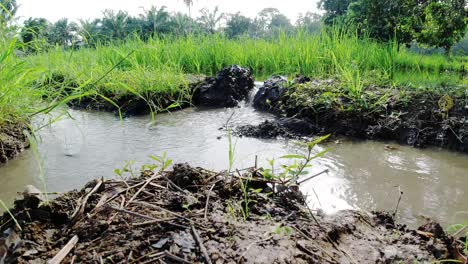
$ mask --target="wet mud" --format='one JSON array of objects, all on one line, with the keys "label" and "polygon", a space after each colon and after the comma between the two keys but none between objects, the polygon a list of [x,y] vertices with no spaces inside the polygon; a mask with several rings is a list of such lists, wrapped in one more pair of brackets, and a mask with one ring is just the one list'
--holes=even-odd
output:
[{"label": "wet mud", "polygon": [[172,171],[158,173],[144,172],[141,177],[124,180],[96,180],[87,184],[82,190],[63,194],[53,200],[48,201],[32,187],[23,193],[24,198],[16,202],[10,213],[14,215],[17,223],[6,212],[0,220],[0,259],[6,263],[45,263],[49,260],[78,263],[416,263],[424,263],[447,259],[465,260],[456,241],[444,233],[443,229],[435,223],[429,223],[418,230],[411,230],[395,223],[391,215],[381,212],[342,211],[334,215],[324,215],[319,212],[312,213],[305,204],[305,199],[296,186],[275,181],[267,181],[260,175],[260,171],[253,168],[231,174],[190,167],[186,164],[176,164]]},{"label": "wet mud", "polygon": [[[326,133],[361,139],[392,140],[404,144],[419,147],[435,146],[468,153],[468,107],[467,90],[443,88],[439,89],[418,89],[382,87],[367,84],[359,94],[353,94],[350,90],[343,88],[347,85],[335,80],[311,80],[301,76],[291,83],[287,82],[282,78],[275,76],[265,82],[255,97],[254,105],[256,109],[277,114],[280,118],[292,118],[296,120],[302,120],[304,131],[297,132],[298,126],[290,123],[285,123],[280,119],[273,124],[269,121],[257,126],[244,126],[238,129],[239,133],[247,136],[268,137],[272,134],[281,136],[281,131],[286,130],[282,137],[322,134]],[[267,133],[268,128],[273,126],[275,132]]]},{"label": "wet mud", "polygon": [[82,94],[86,88],[78,89],[78,85],[72,80],[61,74],[54,74],[49,78],[46,79],[38,86],[48,90],[52,89],[51,97],[55,96],[64,97],[69,96],[76,97],[67,102],[68,106],[77,109],[81,109],[114,112],[127,116],[135,116],[161,112],[179,110],[191,106],[214,107],[232,107],[237,106],[239,102],[247,98],[254,85],[254,81],[251,70],[237,65],[232,65],[223,69],[212,77],[207,77],[200,75],[186,75],[187,83],[180,87],[179,91],[167,92],[168,91],[161,92],[149,90],[138,94],[128,91],[123,91],[119,93],[111,92],[103,92],[103,94],[92,93],[83,95],[76,94],[77,91]]},{"label": "wet mud", "polygon": [[27,138],[23,132],[28,128],[24,123],[13,123],[7,122],[0,126],[0,164],[5,163],[14,158],[18,156],[25,148],[29,147],[29,144]]}]

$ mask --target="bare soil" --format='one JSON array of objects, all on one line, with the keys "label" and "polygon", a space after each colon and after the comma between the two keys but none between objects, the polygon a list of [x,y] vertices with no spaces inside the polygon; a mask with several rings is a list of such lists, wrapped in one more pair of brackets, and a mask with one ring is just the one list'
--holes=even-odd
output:
[{"label": "bare soil", "polygon": [[[186,164],[177,164],[172,171],[159,173],[146,172],[139,178],[124,180],[96,180],[87,184],[82,190],[69,192],[47,202],[30,188],[11,210],[22,229],[17,226],[7,212],[0,219],[0,262],[11,263],[44,263],[51,259],[65,263],[416,263],[426,263],[444,259],[458,259],[466,262],[466,258],[459,253],[458,244],[444,233],[439,224],[431,223],[418,230],[411,230],[395,223],[391,215],[381,212],[342,211],[334,215],[311,214],[296,186],[286,186],[282,183],[264,180],[256,169],[251,169],[232,174],[212,172],[201,168],[193,168]],[[242,192],[241,184],[246,184],[248,192]]]},{"label": "bare soil", "polygon": [[[238,128],[238,134],[257,137],[291,137],[291,133],[295,136],[311,136],[319,134],[331,134],[360,139],[391,140],[404,144],[419,147],[435,146],[468,153],[468,90],[461,87],[455,88],[446,87],[426,89],[385,87],[381,87],[370,84],[366,84],[359,96],[351,94],[349,90],[344,88],[345,84],[335,80],[312,80],[308,78],[297,78],[291,85],[279,77],[271,77],[261,88],[254,101],[254,106],[259,110],[267,111],[277,114],[280,119],[276,122],[267,121],[259,126],[246,125]],[[302,121],[281,122],[286,118]],[[295,130],[305,127],[309,128],[299,133]]]},{"label": "bare soil", "polygon": [[5,163],[14,158],[18,156],[23,150],[29,146],[28,141],[23,131],[28,128],[25,124],[20,122],[14,123],[6,122],[0,126],[0,164]]}]

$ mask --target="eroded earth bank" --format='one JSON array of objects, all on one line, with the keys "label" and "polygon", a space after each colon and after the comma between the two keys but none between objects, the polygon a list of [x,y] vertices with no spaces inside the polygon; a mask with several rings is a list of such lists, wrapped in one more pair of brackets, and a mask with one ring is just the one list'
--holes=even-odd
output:
[{"label": "eroded earth bank", "polygon": [[64,194],[53,200],[46,200],[45,196],[36,194],[32,187],[24,193],[24,199],[18,200],[10,213],[14,215],[17,223],[6,212],[0,220],[1,231],[0,254],[5,263],[50,263],[152,263],[414,263],[429,263],[437,260],[450,259],[467,260],[460,253],[461,247],[454,239],[446,235],[439,224],[429,223],[418,230],[411,230],[402,225],[396,224],[390,214],[379,212],[342,211],[334,215],[313,214],[304,202],[304,198],[295,185],[266,180],[255,167],[242,173],[213,172],[200,168],[193,168],[186,164],[177,164],[172,171],[158,173],[146,172],[139,178],[124,180],[96,180],[87,184],[81,191],[74,191]]}]

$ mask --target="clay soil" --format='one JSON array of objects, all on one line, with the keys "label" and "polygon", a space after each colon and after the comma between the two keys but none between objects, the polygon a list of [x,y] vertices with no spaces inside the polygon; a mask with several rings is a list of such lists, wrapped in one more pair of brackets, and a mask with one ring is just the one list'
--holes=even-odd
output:
[{"label": "clay soil", "polygon": [[329,134],[359,139],[394,141],[407,145],[418,147],[434,146],[468,153],[468,103],[467,90],[463,88],[452,88],[427,89],[384,87],[366,84],[358,98],[345,89],[346,85],[334,80],[313,80],[302,76],[290,84],[277,77],[266,81],[264,86],[260,90],[258,99],[254,106],[258,109],[278,114],[279,120],[272,123],[268,121],[258,126],[242,126],[237,129],[238,134],[256,137],[296,137]]},{"label": "clay soil", "polygon": [[445,234],[439,224],[431,223],[417,230],[411,230],[402,225],[396,224],[391,215],[381,212],[342,211],[334,215],[311,214],[304,201],[304,197],[298,190],[297,186],[285,186],[283,182],[265,181],[254,168],[232,174],[213,172],[183,164],[177,164],[172,171],[158,173],[144,172],[141,177],[125,180],[96,180],[87,184],[82,190],[66,193],[53,200],[46,201],[43,194],[38,194],[31,188],[23,194],[25,198],[17,201],[11,211],[18,223],[6,212],[0,220],[0,263],[86,263],[429,263],[436,260],[455,259],[466,262],[455,241]]},{"label": "clay soil", "polygon": [[5,163],[12,159],[16,157],[29,145],[26,137],[23,131],[28,128],[22,123],[14,123],[6,122],[0,126],[0,164]]}]

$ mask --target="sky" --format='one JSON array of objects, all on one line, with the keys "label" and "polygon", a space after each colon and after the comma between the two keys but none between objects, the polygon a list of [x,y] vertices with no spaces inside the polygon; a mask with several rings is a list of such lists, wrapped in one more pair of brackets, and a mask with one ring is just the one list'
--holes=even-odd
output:
[{"label": "sky", "polygon": [[[178,11],[188,13],[188,8],[184,5],[182,0],[16,0],[20,7],[17,15],[22,21],[30,17],[43,17],[53,22],[65,17],[73,20],[77,20],[81,18],[86,19],[101,17],[103,10],[107,9],[128,11],[131,15],[140,14],[143,8],[147,9],[153,5],[158,7],[163,6],[167,6],[169,11],[173,12]],[[199,10],[205,7],[212,9],[217,5],[222,12],[231,13],[241,12],[244,16],[255,17],[258,12],[267,7],[273,7],[279,9],[282,13],[286,15],[294,22],[300,13],[304,13],[308,11],[314,12],[318,12],[317,5],[318,0],[250,0],[194,0],[194,5],[192,8],[192,15],[196,17],[199,13]]]}]

